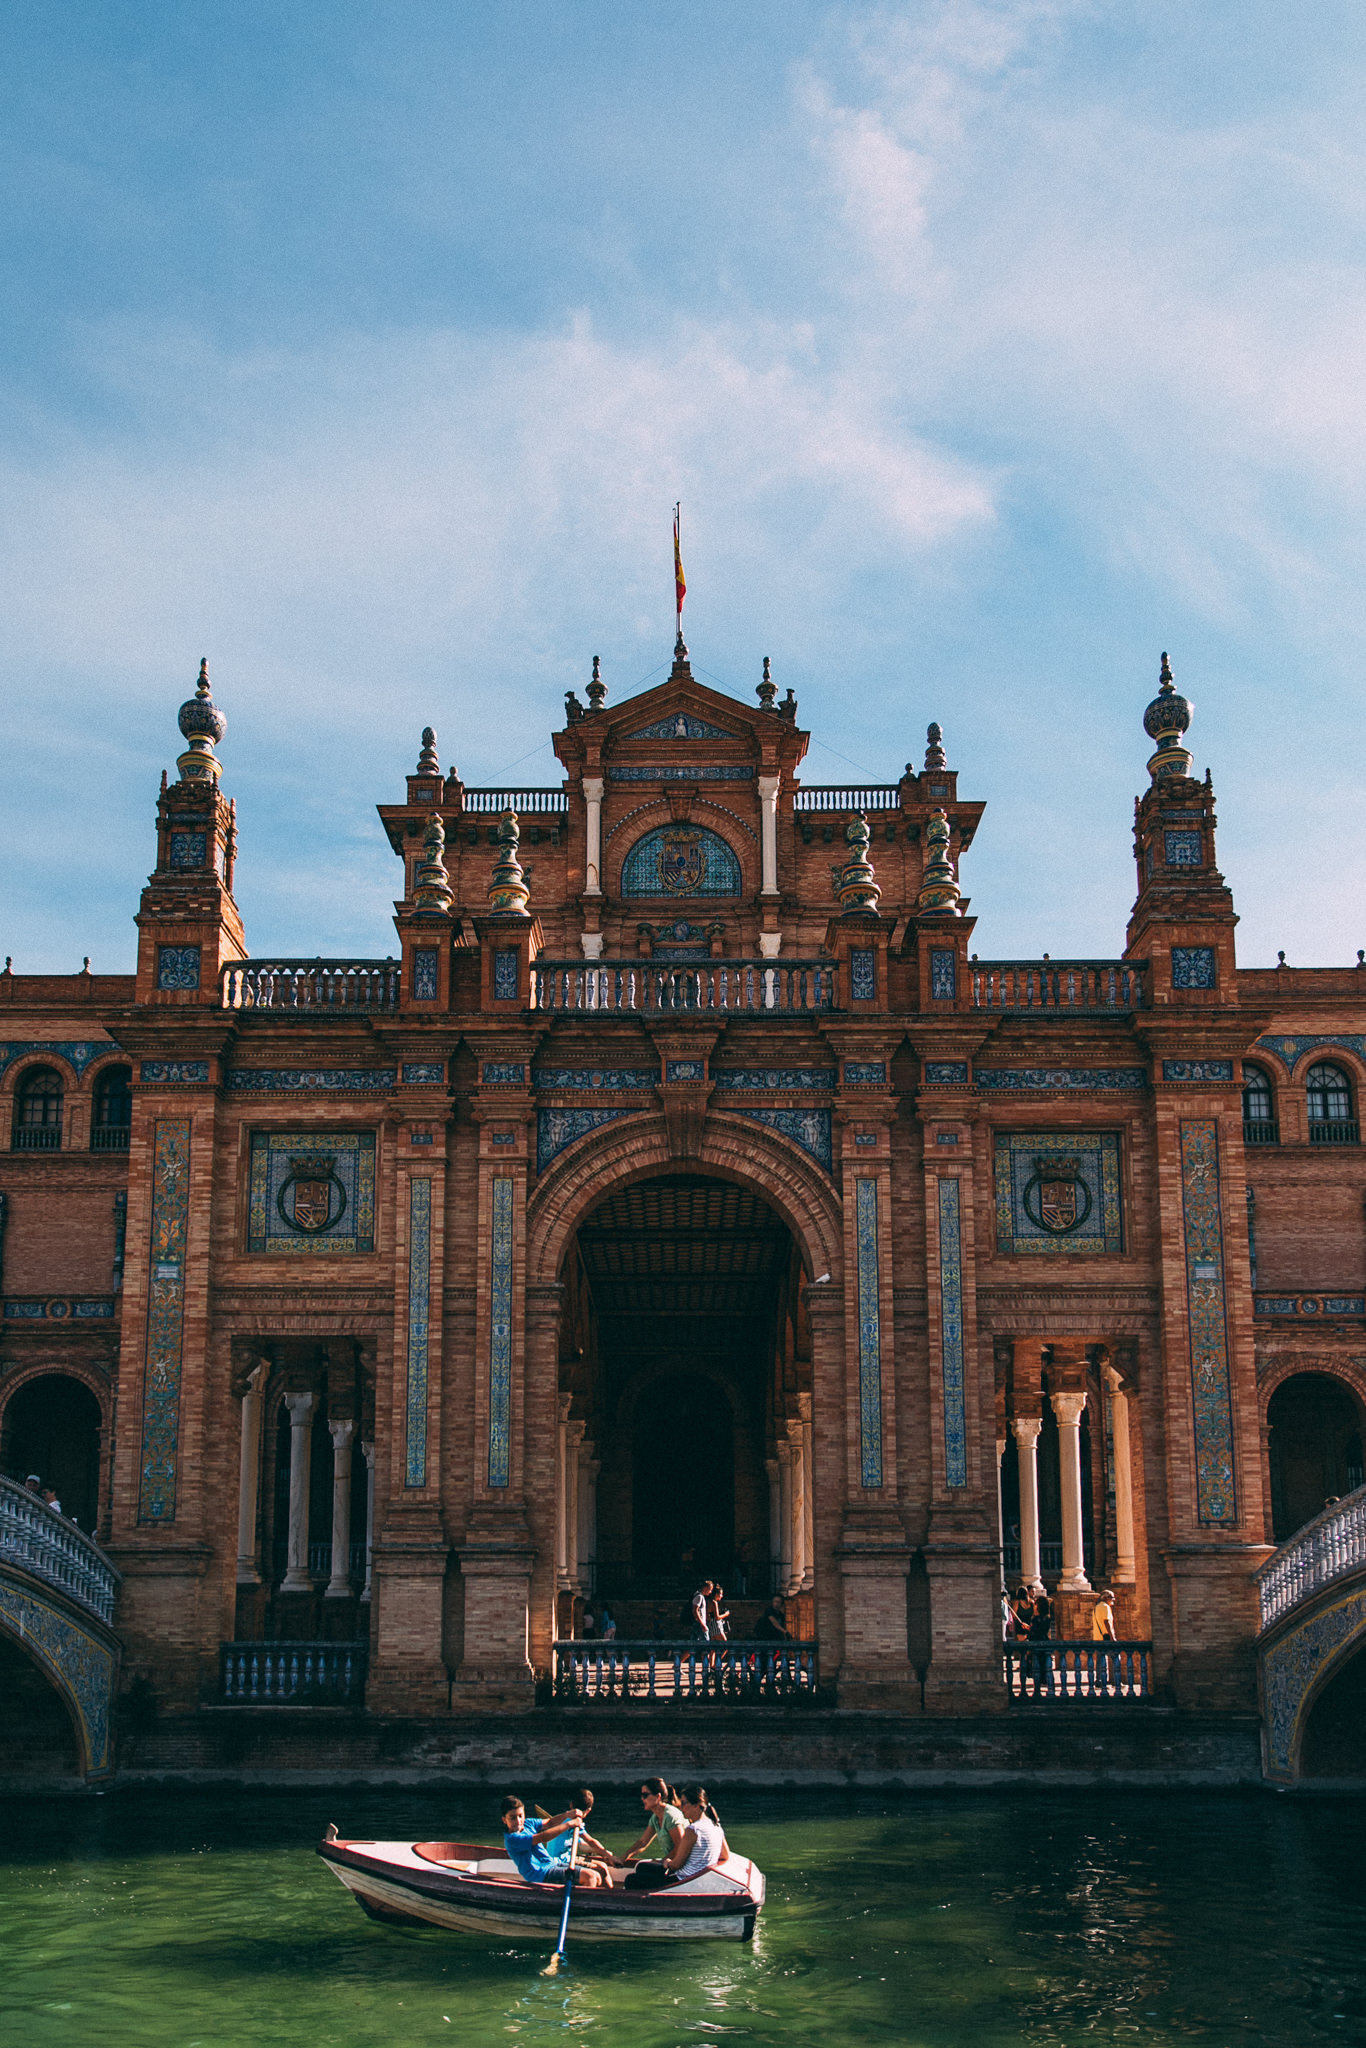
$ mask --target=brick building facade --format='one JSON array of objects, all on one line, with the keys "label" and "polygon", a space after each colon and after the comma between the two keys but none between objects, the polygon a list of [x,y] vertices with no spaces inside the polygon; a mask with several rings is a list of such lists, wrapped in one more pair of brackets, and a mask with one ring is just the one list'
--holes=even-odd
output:
[{"label": "brick building facade", "polygon": [[980,961],[958,871],[980,819],[932,726],[924,762],[883,787],[812,788],[799,778],[808,738],[767,674],[749,706],[698,683],[681,640],[667,681],[614,709],[597,674],[554,738],[564,782],[524,792],[466,789],[429,732],[399,798],[379,808],[400,871],[392,958],[253,960],[233,897],[237,820],[219,785],[223,724],[205,678],[180,715],[188,746],[158,799],[156,866],[140,901],[135,975],[0,976],[1,1464],[13,1480],[36,1468],[116,1561],[123,1684],[184,1715],[222,1700],[225,1644],[354,1645],[374,1718],[532,1707],[553,1646],[605,1600],[626,1634],[676,1633],[679,1597],[703,1570],[723,1579],[740,1628],[777,1591],[841,1706],[976,1715],[1001,1708],[1001,1568],[1055,1586],[1064,1627],[1089,1626],[1092,1586],[1115,1587],[1122,1638],[1150,1642],[1154,1689],[1183,1707],[1255,1709],[1253,1574],[1277,1541],[1360,1478],[1366,1375],[1366,1224],[1357,1103],[1366,1079],[1366,969],[1238,969],[1233,898],[1216,865],[1214,796],[1183,744],[1191,710],[1166,673],[1144,721],[1155,747],[1133,825],[1138,889],[1120,958]]}]

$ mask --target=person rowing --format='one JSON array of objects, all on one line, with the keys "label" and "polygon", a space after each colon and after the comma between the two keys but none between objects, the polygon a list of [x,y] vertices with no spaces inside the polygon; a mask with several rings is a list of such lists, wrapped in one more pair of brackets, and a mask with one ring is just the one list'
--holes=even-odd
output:
[{"label": "person rowing", "polygon": [[619,1862],[630,1867],[625,1883],[626,1888],[642,1890],[660,1888],[669,1880],[665,1862],[682,1841],[686,1828],[684,1816],[677,1803],[677,1796],[662,1778],[656,1776],[642,1781],[640,1796],[649,1821],[645,1831]]},{"label": "person rowing", "polygon": [[[552,1882],[566,1877],[572,1861],[568,1850],[553,1854],[550,1846],[581,1827],[583,1815],[573,1806],[539,1826],[527,1819],[524,1803],[516,1795],[507,1795],[501,1806],[505,1850],[525,1882],[532,1884]],[[598,1857],[577,1863],[576,1881],[587,1888],[611,1887],[614,1881],[611,1868]]]}]

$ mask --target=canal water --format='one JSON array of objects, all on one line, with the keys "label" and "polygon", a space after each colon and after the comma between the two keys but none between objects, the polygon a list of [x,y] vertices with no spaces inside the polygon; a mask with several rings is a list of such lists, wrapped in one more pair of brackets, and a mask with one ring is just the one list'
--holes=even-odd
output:
[{"label": "canal water", "polygon": [[[729,1833],[769,1874],[769,1898],[754,1945],[581,1945],[561,1978],[541,1977],[544,1952],[471,1937],[372,1925],[311,1851],[329,1818],[355,1836],[490,1839],[496,1796],[470,1792],[187,1792],[8,1802],[0,1816],[0,2040],[29,2048],[296,2048],[397,2048],[436,2043],[609,2048],[769,2048],[769,2044],[908,2044],[908,2048],[1129,2048],[1366,2043],[1366,1803],[1260,1794],[976,1791],[920,1795],[747,1793],[721,1799]],[[597,1834],[624,1849],[639,1828],[631,1793],[603,1791],[594,1817]],[[565,1800],[567,1787],[526,1785],[527,1798]]]}]

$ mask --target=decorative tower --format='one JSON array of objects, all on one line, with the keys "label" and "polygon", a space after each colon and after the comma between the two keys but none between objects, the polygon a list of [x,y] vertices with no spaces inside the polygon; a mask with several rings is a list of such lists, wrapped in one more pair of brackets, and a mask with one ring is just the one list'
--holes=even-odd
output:
[{"label": "decorative tower", "polygon": [[165,775],[158,801],[158,844],[156,868],[144,890],[137,919],[139,934],[137,1002],[220,1006],[220,969],[246,955],[245,934],[232,891],[236,851],[236,808],[219,790],[222,766],[214,750],[226,731],[226,717],[213,703],[206,659],[202,663],[194,695],[180,707],[177,721],[188,746],[178,759],[179,781],[168,786]]},{"label": "decorative tower", "polygon": [[531,967],[541,943],[540,927],[528,908],[530,891],[517,855],[520,835],[517,814],[510,809],[503,814],[497,833],[498,851],[488,889],[489,909],[475,925],[483,956],[481,983],[484,1009],[525,1008],[529,1002]]},{"label": "decorative tower", "polygon": [[[396,925],[402,947],[401,1003],[418,1014],[443,1011],[449,1007],[453,938],[457,923],[446,861],[445,827],[439,809],[431,808],[425,818],[409,816],[403,831],[410,837],[422,836],[422,852],[413,860],[405,899],[396,906]],[[408,778],[408,806],[436,806],[445,801],[459,802],[460,785],[453,769],[449,783],[443,785],[435,729],[426,726],[421,733],[421,747],[415,771]]]},{"label": "decorative tower", "polygon": [[1156,747],[1147,764],[1151,784],[1136,804],[1134,833],[1138,892],[1127,930],[1126,958],[1148,960],[1145,1006],[1159,1011],[1169,1004],[1226,1007],[1237,1003],[1234,942],[1235,913],[1231,894],[1215,863],[1215,802],[1210,777],[1200,781],[1191,776],[1192,757],[1184,742],[1194,707],[1176,690],[1166,652],[1162,653],[1158,694],[1145,710],[1143,724]]}]

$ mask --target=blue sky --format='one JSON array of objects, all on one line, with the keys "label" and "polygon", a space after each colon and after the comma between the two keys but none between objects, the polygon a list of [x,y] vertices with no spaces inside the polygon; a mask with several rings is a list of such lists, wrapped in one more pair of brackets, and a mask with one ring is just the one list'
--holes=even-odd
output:
[{"label": "blue sky", "polygon": [[1140,721],[1164,646],[1195,708],[1194,757],[1213,770],[1245,964],[1350,962],[1365,939],[1366,648],[1366,16],[1356,2],[921,0],[895,7],[621,0],[292,0],[290,5],[31,0],[0,19],[0,699],[0,947],[21,971],[128,968],[159,775],[180,749],[173,718],[205,652],[230,729],[222,751],[242,828],[239,893],[253,953],[387,953],[396,873],[372,808],[399,795],[425,722],[469,783],[559,779],[546,737],[598,652],[615,702],[668,662],[671,637],[670,506],[684,500],[689,640],[698,672],[748,697],[767,653],[813,734],[808,781],[895,776],[939,718],[964,792],[990,804],[963,872],[984,957],[1118,953],[1133,891],[1129,822],[1147,751]]}]

